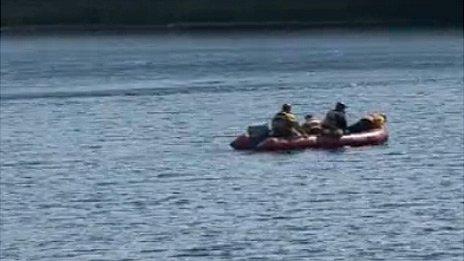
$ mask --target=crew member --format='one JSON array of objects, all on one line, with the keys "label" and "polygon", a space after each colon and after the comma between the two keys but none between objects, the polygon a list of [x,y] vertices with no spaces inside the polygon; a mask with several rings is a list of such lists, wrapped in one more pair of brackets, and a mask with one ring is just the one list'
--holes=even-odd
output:
[{"label": "crew member", "polygon": [[302,127],[306,134],[311,135],[320,135],[322,132],[322,121],[314,117],[310,114],[309,114],[305,116],[305,121],[302,126]]},{"label": "crew member", "polygon": [[324,119],[322,124],[323,128],[323,134],[334,136],[341,136],[346,133],[347,133],[347,122],[345,113],[346,105],[340,102],[337,102],[335,108],[335,109],[329,111],[326,115],[325,119]]},{"label": "crew member", "polygon": [[306,135],[300,126],[296,117],[291,111],[291,104],[284,104],[281,111],[275,115],[272,121],[272,136],[277,137],[292,137]]}]

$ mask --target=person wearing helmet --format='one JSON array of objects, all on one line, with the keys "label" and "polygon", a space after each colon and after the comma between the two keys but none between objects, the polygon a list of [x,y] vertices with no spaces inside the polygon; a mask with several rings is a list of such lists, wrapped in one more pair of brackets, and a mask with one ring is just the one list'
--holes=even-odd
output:
[{"label": "person wearing helmet", "polygon": [[292,109],[290,104],[284,104],[280,112],[276,114],[272,120],[271,127],[272,125],[272,136],[277,137],[293,137],[298,136],[305,135],[304,131],[301,128],[299,124],[296,116],[292,113],[291,109]]},{"label": "person wearing helmet", "polygon": [[325,134],[333,136],[341,136],[346,133],[348,132],[347,129],[347,122],[345,113],[346,105],[340,102],[337,102],[335,108],[336,109],[331,110],[327,113],[325,118],[322,123],[323,129],[323,134]]}]

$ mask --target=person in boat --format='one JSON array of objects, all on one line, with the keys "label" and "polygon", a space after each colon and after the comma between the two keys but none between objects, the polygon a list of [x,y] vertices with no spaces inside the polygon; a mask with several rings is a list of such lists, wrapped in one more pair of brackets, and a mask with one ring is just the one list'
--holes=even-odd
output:
[{"label": "person in boat", "polygon": [[331,110],[327,113],[325,118],[322,123],[323,130],[321,134],[339,137],[343,135],[344,134],[348,133],[347,126],[346,114],[345,113],[346,105],[340,102],[337,102],[335,108],[336,109]]},{"label": "person in boat", "polygon": [[284,104],[280,112],[276,114],[272,120],[272,124],[271,125],[272,129],[271,136],[278,137],[293,137],[302,136],[306,135],[301,127],[298,122],[297,118],[291,111],[291,104]]},{"label": "person in boat", "polygon": [[312,116],[314,115],[311,114],[309,114],[305,116],[305,121],[302,125],[302,127],[306,134],[311,135],[320,135],[322,132],[322,121]]},{"label": "person in boat", "polygon": [[378,129],[383,127],[386,122],[387,119],[385,114],[381,113],[372,113],[362,118],[357,122],[347,128],[350,134],[351,133],[359,133],[369,131],[374,129]]}]

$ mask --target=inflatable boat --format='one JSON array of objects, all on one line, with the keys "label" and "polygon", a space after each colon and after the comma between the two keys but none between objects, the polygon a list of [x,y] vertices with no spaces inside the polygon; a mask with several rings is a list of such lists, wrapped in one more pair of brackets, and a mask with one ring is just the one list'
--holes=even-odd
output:
[{"label": "inflatable boat", "polygon": [[274,151],[281,150],[293,150],[313,148],[332,149],[348,146],[356,147],[370,145],[379,145],[385,143],[388,139],[388,132],[386,127],[380,128],[361,133],[351,134],[345,135],[339,138],[327,136],[310,136],[306,137],[284,138],[269,137],[267,138],[258,140],[250,137],[249,135],[245,134],[239,136],[230,144],[233,149],[240,150]]}]

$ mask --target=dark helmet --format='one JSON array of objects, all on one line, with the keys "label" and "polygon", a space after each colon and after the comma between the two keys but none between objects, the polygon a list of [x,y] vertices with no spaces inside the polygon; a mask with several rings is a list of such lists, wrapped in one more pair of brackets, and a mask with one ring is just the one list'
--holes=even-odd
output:
[{"label": "dark helmet", "polygon": [[286,112],[290,112],[291,110],[291,105],[286,103],[287,104],[283,104],[282,107],[282,111]]},{"label": "dark helmet", "polygon": [[340,102],[337,102],[335,108],[335,110],[340,111],[344,111],[347,107],[344,103]]},{"label": "dark helmet", "polygon": [[313,115],[311,114],[307,114],[305,117],[306,120],[309,120],[313,118]]}]

